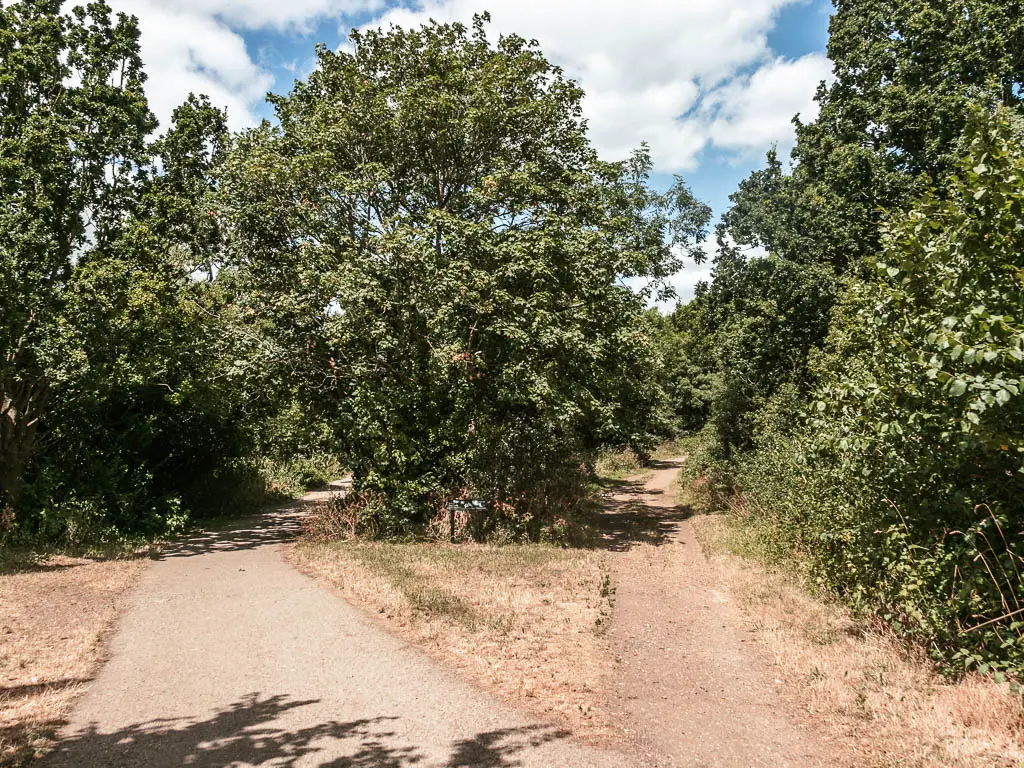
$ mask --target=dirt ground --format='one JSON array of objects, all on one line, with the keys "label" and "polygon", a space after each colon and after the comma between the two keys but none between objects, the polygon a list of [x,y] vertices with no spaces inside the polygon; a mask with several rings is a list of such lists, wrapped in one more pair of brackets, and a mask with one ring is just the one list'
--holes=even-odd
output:
[{"label": "dirt ground", "polygon": [[51,745],[54,732],[63,724],[72,703],[87,682],[92,679],[103,658],[104,642],[131,588],[145,566],[146,560],[110,560],[100,561],[56,556],[45,563],[13,572],[0,573],[0,765],[18,764]]},{"label": "dirt ground", "polygon": [[650,765],[722,768],[769,766],[832,766],[840,762],[830,745],[824,743],[780,695],[780,683],[771,659],[759,648],[720,574],[702,553],[686,509],[677,506],[675,483],[682,460],[657,461],[645,482],[627,482],[608,499],[608,524],[623,532],[621,551],[613,554],[610,565],[617,596],[608,640],[617,665],[612,706],[619,714],[629,740]]},{"label": "dirt ground", "polygon": [[725,515],[701,515],[691,521],[703,547],[740,607],[761,648],[768,653],[782,682],[780,689],[793,708],[812,716],[815,729],[842,745],[851,765],[917,768],[1019,768],[1024,765],[1024,699],[1009,686],[977,674],[957,681],[940,677],[921,652],[906,647],[879,625],[855,620],[845,608],[812,595],[789,574],[767,570],[754,562],[730,553],[735,547],[742,549],[748,530]]},{"label": "dirt ground", "polygon": [[758,647],[715,569],[702,554],[685,510],[676,506],[674,482],[682,462],[661,460],[640,477],[610,483],[599,522],[600,539],[591,550],[564,550],[549,546],[488,546],[357,542],[300,545],[289,555],[298,566],[334,588],[372,617],[486,690],[519,707],[561,725],[590,743],[625,748],[637,765],[730,767],[834,765],[837,759],[780,696],[771,657]]}]

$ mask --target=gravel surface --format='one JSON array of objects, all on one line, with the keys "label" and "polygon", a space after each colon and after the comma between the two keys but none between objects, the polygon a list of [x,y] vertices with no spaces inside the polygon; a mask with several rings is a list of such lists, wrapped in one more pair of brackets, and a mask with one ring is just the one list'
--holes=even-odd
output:
[{"label": "gravel surface", "polygon": [[438,768],[518,766],[544,768],[625,768],[631,762],[622,755],[579,746],[563,731],[535,722],[498,704],[371,623],[356,610],[289,566],[282,558],[281,545],[293,537],[301,511],[300,507],[251,519],[228,530],[200,535],[169,550],[147,571],[109,647],[110,659],[73,711],[57,751],[46,761],[47,768],[160,768],[241,766],[364,768]]}]

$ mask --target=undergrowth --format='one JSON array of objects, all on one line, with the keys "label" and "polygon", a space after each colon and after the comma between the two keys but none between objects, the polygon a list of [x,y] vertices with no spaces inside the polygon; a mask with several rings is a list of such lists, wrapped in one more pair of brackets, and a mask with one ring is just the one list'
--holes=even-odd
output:
[{"label": "undergrowth", "polygon": [[686,501],[708,511],[727,513],[731,523],[730,547],[740,554],[797,575],[809,588],[838,598],[860,616],[880,620],[899,638],[925,651],[943,672],[956,677],[974,670],[1001,679],[1021,680],[1024,669],[1024,536],[1001,511],[985,504],[968,505],[954,515],[948,511],[946,524],[916,515],[884,496],[867,480],[855,481],[809,456],[800,436],[783,437],[769,433],[756,450],[726,460],[717,450],[710,429],[688,440],[689,458],[680,481]]}]

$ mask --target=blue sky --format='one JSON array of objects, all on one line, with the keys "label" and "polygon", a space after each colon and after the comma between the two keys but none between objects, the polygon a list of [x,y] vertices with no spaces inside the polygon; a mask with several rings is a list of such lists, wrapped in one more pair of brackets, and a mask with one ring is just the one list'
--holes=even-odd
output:
[{"label": "blue sky", "polygon": [[[547,55],[582,85],[587,94],[585,106],[594,143],[608,160],[624,156],[642,141],[649,142],[661,185],[678,172],[720,216],[738,182],[762,162],[765,151],[775,142],[787,153],[792,141],[791,117],[798,111],[807,119],[814,117],[813,96],[818,83],[832,74],[824,53],[831,0],[437,0],[110,0],[114,8],[136,14],[140,19],[151,103],[162,123],[190,91],[203,92],[228,110],[232,127],[242,128],[269,114],[263,98],[266,91],[287,92],[295,78],[307,75],[313,65],[315,43],[340,46],[350,28],[394,22],[407,26],[429,19],[468,21],[474,12],[490,11],[495,32],[514,32],[539,40]],[[690,267],[675,280],[680,296],[688,297],[696,280],[707,278],[707,268]]]}]

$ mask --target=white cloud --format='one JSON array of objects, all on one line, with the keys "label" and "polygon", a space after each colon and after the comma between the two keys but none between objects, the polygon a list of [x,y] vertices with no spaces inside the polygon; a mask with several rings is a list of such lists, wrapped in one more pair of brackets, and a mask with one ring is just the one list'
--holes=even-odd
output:
[{"label": "white cloud", "polygon": [[[710,144],[731,151],[760,153],[775,141],[785,145],[792,137],[791,117],[799,110],[810,118],[817,83],[830,75],[827,60],[817,54],[792,61],[776,58],[768,47],[767,35],[780,8],[807,0],[631,0],[490,0],[486,5],[498,31],[537,39],[545,53],[571,76],[578,79],[587,93],[585,107],[595,144],[607,158],[622,157],[645,140],[650,144],[657,169],[665,172],[693,169],[699,152]],[[412,5],[383,13],[372,24],[418,25],[428,19],[468,21],[481,7],[479,0],[416,0]]]},{"label": "white cloud", "polygon": [[759,153],[773,142],[789,146],[792,135],[791,123],[794,115],[799,114],[805,123],[817,117],[818,106],[814,99],[817,84],[832,77],[831,63],[824,54],[813,53],[795,60],[776,59],[762,66],[750,75],[736,79],[713,92],[704,101],[700,113],[707,126],[711,143],[721,148]]},{"label": "white cloud", "polygon": [[484,6],[493,14],[495,30],[538,39],[545,53],[582,84],[587,93],[585,104],[594,143],[607,158],[623,157],[643,141],[650,143],[657,170],[666,172],[692,170],[702,149],[711,146],[743,155],[762,153],[773,141],[787,146],[792,136],[791,117],[796,111],[813,118],[813,94],[818,81],[829,76],[828,62],[817,53],[794,61],[776,58],[768,46],[767,35],[780,8],[808,0],[619,0],[407,0],[404,7],[386,9],[387,0],[110,0],[115,9],[139,16],[151,105],[163,125],[189,92],[201,92],[228,109],[231,126],[237,128],[254,123],[254,111],[273,82],[266,55],[247,50],[241,32],[260,29],[309,31],[315,21],[334,16],[343,30],[354,14],[377,13],[374,24],[418,25],[430,18],[467,21]]},{"label": "white cloud", "polygon": [[268,29],[306,31],[316,19],[329,15],[380,10],[384,0],[109,0],[113,10],[138,16],[143,58],[148,76],[147,91],[151,107],[163,126],[168,124],[172,112],[191,92],[207,94],[215,105],[228,109],[230,127],[238,129],[255,123],[253,108],[261,101],[273,82],[272,74],[254,61],[239,30]]}]

